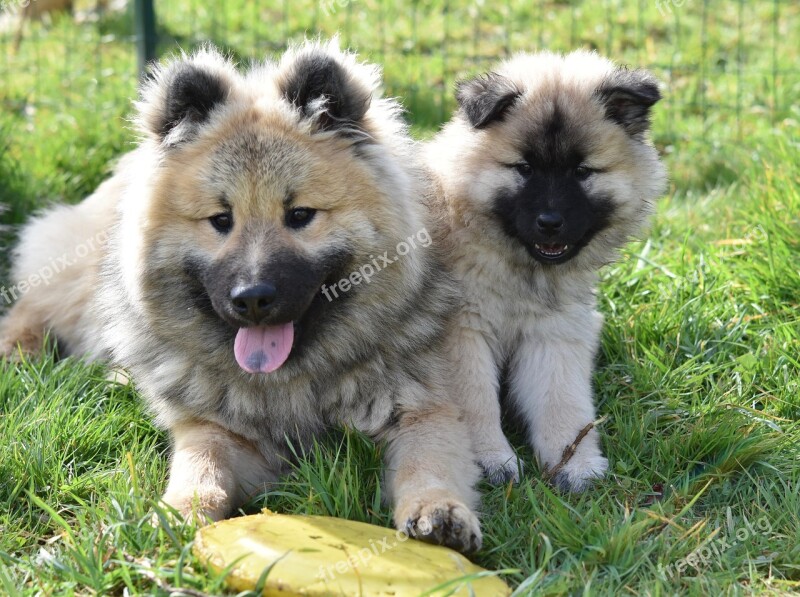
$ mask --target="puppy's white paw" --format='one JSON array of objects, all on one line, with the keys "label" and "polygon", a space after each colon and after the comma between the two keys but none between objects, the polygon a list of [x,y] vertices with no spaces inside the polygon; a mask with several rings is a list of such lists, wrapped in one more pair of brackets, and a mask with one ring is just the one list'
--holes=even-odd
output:
[{"label": "puppy's white paw", "polygon": [[522,464],[511,447],[507,445],[507,449],[478,451],[476,454],[477,462],[481,467],[485,477],[491,485],[501,485],[509,482],[518,483],[521,477],[522,471]]},{"label": "puppy's white paw", "polygon": [[552,476],[551,483],[560,490],[578,493],[588,489],[592,484],[594,480],[603,478],[608,468],[608,460],[601,453],[597,453],[581,454],[580,447],[575,455],[560,469]]}]

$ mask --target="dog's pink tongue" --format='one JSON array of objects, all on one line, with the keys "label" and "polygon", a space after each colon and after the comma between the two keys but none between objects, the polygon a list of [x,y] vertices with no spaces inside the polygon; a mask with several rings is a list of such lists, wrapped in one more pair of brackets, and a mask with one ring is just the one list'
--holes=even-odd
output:
[{"label": "dog's pink tongue", "polygon": [[283,325],[242,328],[238,331],[235,341],[234,348],[235,357],[241,368],[249,373],[269,373],[275,371],[283,365],[289,356],[293,343],[293,323],[288,323]]}]

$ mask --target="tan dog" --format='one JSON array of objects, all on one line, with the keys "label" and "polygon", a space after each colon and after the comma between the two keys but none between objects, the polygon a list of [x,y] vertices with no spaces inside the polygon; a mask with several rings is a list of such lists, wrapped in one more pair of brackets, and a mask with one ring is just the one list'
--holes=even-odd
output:
[{"label": "tan dog", "polygon": [[388,444],[385,481],[398,529],[469,552],[481,546],[473,486],[479,476],[465,427],[448,396],[450,378],[441,343],[458,299],[428,234],[419,174],[411,168],[413,150],[395,102],[377,97],[379,73],[330,45],[309,44],[289,51],[279,64],[265,64],[242,74],[212,50],[175,60],[156,70],[142,92],[138,120],[144,138],[138,148],[122,160],[114,176],[80,206],[58,208],[39,217],[24,230],[16,261],[15,280],[30,280],[58,254],[72,255],[85,239],[108,235],[98,250],[22,296],[0,327],[0,351],[38,350],[44,330],[50,330],[71,353],[107,358],[127,369],[174,442],[171,473],[164,500],[186,515],[196,506],[213,519],[223,518],[279,475],[289,454],[286,439],[303,445],[329,426],[348,424]]},{"label": "tan dog", "polygon": [[[665,170],[647,138],[650,108],[661,98],[656,80],[645,71],[622,69],[593,53],[577,52],[564,56],[547,53],[517,56],[487,75],[459,84],[457,98],[461,109],[427,148],[426,162],[430,167],[436,191],[433,200],[445,215],[453,248],[452,265],[467,294],[458,331],[450,343],[451,365],[456,372],[456,390],[466,408],[479,461],[491,482],[520,478],[516,457],[501,429],[498,395],[502,375],[507,372],[510,400],[528,427],[530,443],[542,467],[555,473],[564,451],[595,417],[591,385],[602,320],[595,306],[599,271],[631,237],[640,233],[665,185]],[[556,485],[575,492],[584,489],[591,479],[602,476],[608,466],[595,428],[577,446],[577,453],[553,475]]]}]

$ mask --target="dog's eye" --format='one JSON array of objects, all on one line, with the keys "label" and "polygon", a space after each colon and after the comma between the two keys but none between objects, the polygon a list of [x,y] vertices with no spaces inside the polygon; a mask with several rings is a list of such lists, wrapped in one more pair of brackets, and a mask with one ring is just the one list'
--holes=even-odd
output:
[{"label": "dog's eye", "polygon": [[300,207],[289,210],[286,215],[286,224],[288,227],[296,229],[301,228],[309,224],[314,217],[316,210],[309,208],[304,208]]},{"label": "dog's eye", "polygon": [[598,170],[590,168],[587,166],[582,165],[575,168],[574,173],[575,177],[580,181],[584,181],[588,179],[592,175],[599,171]]},{"label": "dog's eye", "polygon": [[227,213],[220,213],[208,219],[215,229],[222,234],[226,234],[230,232],[233,227],[233,217],[231,213],[225,212]]},{"label": "dog's eye", "polygon": [[519,162],[521,163],[514,164],[513,167],[518,173],[524,177],[530,176],[532,172],[532,167],[526,162]]}]

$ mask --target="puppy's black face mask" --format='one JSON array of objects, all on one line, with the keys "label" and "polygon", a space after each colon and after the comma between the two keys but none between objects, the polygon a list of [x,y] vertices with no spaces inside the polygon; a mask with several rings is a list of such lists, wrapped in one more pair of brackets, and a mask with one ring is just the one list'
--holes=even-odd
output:
[{"label": "puppy's black face mask", "polygon": [[[505,189],[494,197],[492,209],[508,235],[522,244],[533,258],[542,263],[552,265],[566,262],[573,258],[613,221],[614,205],[611,197],[591,192],[591,178],[600,172],[591,168],[593,164],[586,139],[586,124],[570,119],[562,101],[570,101],[568,96],[553,95],[553,111],[544,118],[526,120],[524,112],[517,110],[517,105],[524,94],[511,80],[497,73],[490,74],[458,84],[457,96],[462,115],[475,130],[487,128],[512,118],[527,132],[525,146],[517,148],[521,157],[516,163],[503,165],[514,171],[519,183],[513,190]],[[597,103],[603,110],[605,118],[622,129],[638,143],[649,127],[650,107],[661,98],[655,80],[646,72],[620,69],[609,74],[606,80],[586,99]]]},{"label": "puppy's black face mask", "polygon": [[493,209],[507,234],[522,243],[532,257],[543,264],[557,264],[566,262],[574,257],[591,241],[593,237],[607,226],[613,216],[612,202],[605,197],[592,197],[586,192],[582,183],[592,174],[579,165],[555,164],[544,164],[530,156],[526,162],[513,166],[524,182],[515,192],[502,193],[495,198]]}]

